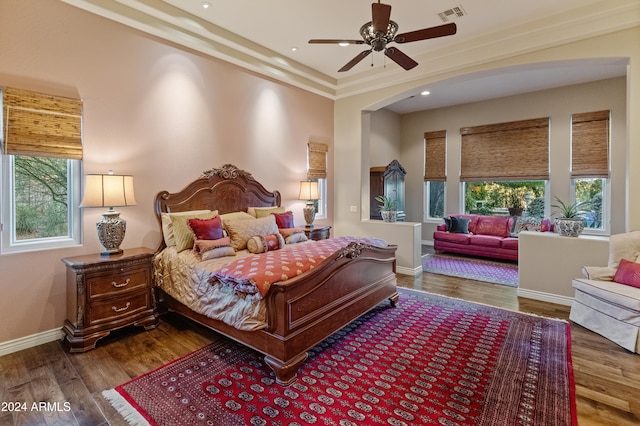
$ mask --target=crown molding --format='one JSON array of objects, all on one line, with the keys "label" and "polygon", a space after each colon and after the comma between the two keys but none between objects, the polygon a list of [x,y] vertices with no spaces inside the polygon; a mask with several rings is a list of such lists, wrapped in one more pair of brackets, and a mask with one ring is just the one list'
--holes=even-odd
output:
[{"label": "crown molding", "polygon": [[414,58],[423,65],[407,71],[394,67],[370,70],[336,79],[283,56],[256,43],[188,13],[167,3],[149,0],[61,0],[71,5],[173,43],[230,63],[265,77],[289,84],[330,99],[335,100],[371,91],[425,79],[517,55],[640,26],[640,9],[636,0],[608,0],[501,30],[443,48]]}]

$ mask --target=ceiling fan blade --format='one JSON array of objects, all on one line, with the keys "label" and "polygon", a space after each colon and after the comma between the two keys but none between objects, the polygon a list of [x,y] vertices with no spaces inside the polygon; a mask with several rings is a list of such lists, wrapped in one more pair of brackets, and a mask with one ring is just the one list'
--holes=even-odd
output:
[{"label": "ceiling fan blade", "polygon": [[456,23],[451,23],[423,29],[395,35],[394,41],[398,43],[405,43],[446,36],[456,34],[457,28]]},{"label": "ceiling fan blade", "polygon": [[391,59],[399,65],[406,70],[410,70],[419,64],[408,56],[396,48],[391,47],[386,49],[385,50],[385,55]]},{"label": "ceiling fan blade", "polygon": [[390,5],[378,3],[372,3],[372,27],[374,33],[381,32],[386,33],[390,21],[391,7]]},{"label": "ceiling fan blade", "polygon": [[362,52],[345,65],[340,69],[339,68],[338,72],[342,72],[350,70],[351,68],[361,61],[366,57],[373,51],[371,50],[367,50]]},{"label": "ceiling fan blade", "polygon": [[364,44],[366,43],[362,40],[357,40],[337,39],[312,39],[308,41],[308,43],[313,44],[339,44],[343,43],[354,44]]}]

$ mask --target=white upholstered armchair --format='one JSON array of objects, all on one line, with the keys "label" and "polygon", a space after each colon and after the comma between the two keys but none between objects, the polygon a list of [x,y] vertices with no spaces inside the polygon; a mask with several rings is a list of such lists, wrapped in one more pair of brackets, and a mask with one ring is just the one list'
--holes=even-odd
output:
[{"label": "white upholstered armchair", "polygon": [[[633,286],[640,282],[640,230],[627,233],[612,235],[609,242],[609,260],[607,266],[587,266],[583,267],[584,278],[575,278],[572,283],[575,290],[575,295],[570,314],[570,320],[609,339],[628,350],[640,354],[640,288]],[[628,285],[613,281],[615,276],[617,281],[633,280]],[[625,270],[619,269],[622,259],[639,264],[622,262]],[[623,272],[627,272],[626,279],[622,279]]]}]

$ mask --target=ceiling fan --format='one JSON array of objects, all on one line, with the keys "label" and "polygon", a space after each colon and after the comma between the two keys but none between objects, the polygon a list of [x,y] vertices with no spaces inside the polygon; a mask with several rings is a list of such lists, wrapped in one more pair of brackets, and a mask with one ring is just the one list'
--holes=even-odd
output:
[{"label": "ceiling fan", "polygon": [[455,23],[451,23],[404,33],[396,34],[399,28],[398,24],[390,19],[391,5],[384,4],[378,3],[372,3],[372,21],[366,23],[359,29],[363,40],[331,39],[313,39],[308,42],[312,44],[369,44],[372,48],[362,52],[341,68],[338,72],[348,71],[373,51],[384,51],[384,54],[406,70],[414,68],[418,63],[395,47],[386,47],[390,42],[405,43],[452,35],[456,33],[457,28]]}]

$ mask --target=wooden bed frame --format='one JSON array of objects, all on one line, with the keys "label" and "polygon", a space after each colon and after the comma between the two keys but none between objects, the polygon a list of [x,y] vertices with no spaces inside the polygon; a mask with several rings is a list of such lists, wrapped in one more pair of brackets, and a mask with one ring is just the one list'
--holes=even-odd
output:
[{"label": "wooden bed frame", "polygon": [[[289,280],[273,284],[265,298],[267,309],[267,328],[257,331],[243,331],[195,312],[183,305],[158,288],[158,307],[160,312],[174,311],[260,352],[265,355],[265,361],[275,372],[277,383],[287,386],[296,381],[298,368],[306,359],[308,350],[386,299],[390,300],[392,308],[397,303],[395,246],[382,248],[364,244],[352,243],[347,247],[336,253],[311,270]],[[205,209],[216,210],[221,214],[237,211],[247,211],[248,207],[280,206],[281,198],[279,191],[269,192],[247,172],[227,163],[220,168],[211,169],[177,193],[162,191],[155,197],[155,212],[160,223],[162,212],[175,212]],[[165,247],[164,238],[157,251],[161,251]]]}]

